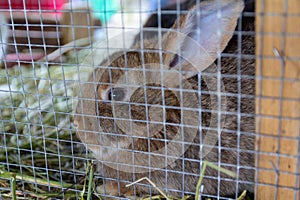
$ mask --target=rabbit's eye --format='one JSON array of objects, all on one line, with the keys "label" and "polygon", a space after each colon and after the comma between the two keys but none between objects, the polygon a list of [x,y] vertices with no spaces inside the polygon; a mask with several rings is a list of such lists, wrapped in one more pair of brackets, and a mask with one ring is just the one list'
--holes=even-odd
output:
[{"label": "rabbit's eye", "polygon": [[113,100],[116,101],[120,101],[124,100],[125,96],[125,90],[122,88],[110,88],[107,93],[107,99],[111,101]]}]

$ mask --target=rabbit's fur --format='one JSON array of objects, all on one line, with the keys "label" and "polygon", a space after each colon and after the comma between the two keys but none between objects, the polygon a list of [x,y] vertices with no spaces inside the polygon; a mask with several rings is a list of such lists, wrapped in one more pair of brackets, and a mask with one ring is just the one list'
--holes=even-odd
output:
[{"label": "rabbit's fur", "polygon": [[[204,81],[205,77],[217,76],[217,70],[208,59],[196,58],[190,52],[194,47],[184,41],[179,42],[182,48],[182,57],[189,59],[198,63],[206,63],[206,68],[197,69],[204,72],[200,75],[192,70],[192,74],[184,75],[186,83],[190,84],[195,91],[196,96],[200,101],[200,130],[196,131],[195,137],[182,156],[179,157],[169,165],[152,170],[161,163],[149,163],[149,160],[144,160],[144,165],[148,170],[141,173],[135,173],[139,168],[132,161],[138,162],[139,156],[113,158],[111,151],[107,147],[118,144],[118,148],[133,149],[148,154],[164,147],[167,139],[172,139],[174,133],[180,128],[171,124],[180,124],[182,119],[180,109],[166,108],[165,115],[166,124],[165,128],[150,136],[136,137],[127,147],[123,140],[123,136],[132,137],[131,133],[124,132],[114,121],[114,112],[112,104],[108,101],[107,92],[110,87],[117,87],[117,82],[125,73],[125,69],[133,69],[145,65],[161,62],[167,66],[167,70],[178,70],[179,64],[183,65],[183,69],[189,70],[189,64],[183,59],[179,59],[177,54],[165,52],[144,51],[143,56],[140,50],[142,45],[150,49],[158,49],[158,39],[146,40],[142,44],[138,43],[133,46],[134,51],[115,53],[100,65],[111,67],[95,69],[88,82],[83,84],[82,95],[77,108],[74,122],[78,127],[78,136],[82,141],[94,154],[97,159],[103,162],[100,169],[103,177],[103,191],[107,194],[118,196],[152,194],[158,194],[158,191],[145,182],[126,188],[125,184],[131,183],[143,177],[147,177],[166,193],[175,196],[180,196],[184,194],[194,194],[200,172],[202,160],[207,160],[237,173],[239,177],[233,178],[208,167],[205,172],[205,176],[202,185],[204,186],[202,194],[206,194],[226,196],[233,196],[245,190],[253,193],[254,169],[254,129],[255,60],[251,56],[239,58],[233,55],[254,55],[254,35],[248,34],[238,38],[237,34],[232,37],[239,15],[243,8],[243,2],[239,0],[230,0],[220,7],[224,12],[224,24],[219,24],[222,28],[231,33],[223,36],[220,42],[215,42],[213,37],[209,42],[200,40],[201,45],[216,59],[218,49],[228,55],[220,58],[220,63],[216,60],[215,64],[220,64],[221,77],[226,94],[222,94],[220,101],[222,105],[226,103],[226,110],[220,115],[220,119],[224,120],[220,139],[212,149],[200,145],[208,132],[216,134],[218,129],[217,125],[212,127],[210,123],[212,116],[211,98],[218,95],[217,93],[209,94],[207,84],[213,84]],[[195,10],[201,9],[212,13],[216,12],[215,1],[207,1],[195,6],[187,15],[182,15],[178,23],[174,23],[173,29],[179,28],[187,35],[197,40],[196,36],[191,32],[197,28],[204,28],[217,21],[206,21],[205,13],[199,27],[194,24]],[[176,107],[180,107],[180,102],[169,89],[162,94],[161,85],[152,84],[150,88],[146,89],[147,104],[156,104]],[[142,85],[123,103],[126,109],[130,108],[131,119],[127,123],[131,120],[147,120],[145,106],[133,104],[128,108],[128,101],[135,103],[145,103],[145,91]],[[162,38],[162,43],[170,49],[176,52],[178,48],[176,35],[169,31]],[[242,30],[250,33],[255,29],[253,20],[244,18],[242,22]],[[120,166],[106,162],[111,157],[111,162],[118,163],[125,160],[134,173],[122,170]],[[205,151],[205,147],[209,149],[209,153],[202,158],[200,153]],[[203,34],[213,34],[217,29],[212,28]],[[136,122],[143,127],[147,125],[143,122]],[[192,112],[199,112],[199,108],[195,107]],[[211,80],[217,86],[216,78]],[[239,50],[237,42],[242,42]],[[185,84],[178,82],[178,87]],[[183,97],[188,93],[182,92]],[[202,92],[199,96],[197,92]]]}]

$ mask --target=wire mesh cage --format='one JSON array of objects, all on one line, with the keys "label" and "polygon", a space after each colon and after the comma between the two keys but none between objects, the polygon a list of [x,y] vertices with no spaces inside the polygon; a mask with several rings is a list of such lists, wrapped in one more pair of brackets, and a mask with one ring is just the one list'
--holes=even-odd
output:
[{"label": "wire mesh cage", "polygon": [[36,0],[28,1],[6,0],[0,3],[0,153],[0,199],[257,199],[299,199],[300,189],[300,48],[300,3],[296,0],[150,0]]}]

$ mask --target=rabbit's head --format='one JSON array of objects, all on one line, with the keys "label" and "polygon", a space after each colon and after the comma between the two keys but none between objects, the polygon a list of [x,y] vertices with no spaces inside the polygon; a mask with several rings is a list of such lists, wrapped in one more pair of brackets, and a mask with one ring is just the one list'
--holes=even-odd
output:
[{"label": "rabbit's head", "polygon": [[[132,165],[141,166],[140,170],[143,171],[143,166],[164,167],[181,156],[188,147],[188,144],[193,142],[199,128],[199,104],[197,86],[188,80],[213,64],[215,60],[226,47],[234,32],[238,18],[244,7],[243,0],[234,0],[222,1],[214,0],[212,1],[205,1],[194,7],[186,14],[180,16],[171,29],[159,37],[133,45],[131,49],[113,54],[94,71],[87,82],[81,84],[81,91],[74,121],[78,128],[78,135],[80,139],[94,154],[97,159],[116,169],[125,171],[132,172]],[[139,169],[135,168],[135,172],[139,172]]]}]

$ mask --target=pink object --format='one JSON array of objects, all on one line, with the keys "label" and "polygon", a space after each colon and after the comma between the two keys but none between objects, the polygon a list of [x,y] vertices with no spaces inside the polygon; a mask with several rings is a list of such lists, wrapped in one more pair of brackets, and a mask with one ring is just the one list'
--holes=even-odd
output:
[{"label": "pink object", "polygon": [[46,55],[43,53],[38,52],[34,52],[32,53],[25,53],[11,54],[7,54],[6,57],[5,56],[7,62],[12,62],[16,61],[15,62],[19,60],[20,62],[25,61],[32,61],[32,60],[34,61],[40,59]]},{"label": "pink object", "polygon": [[31,53],[25,53],[11,54],[7,54],[5,57],[6,63],[6,67],[10,68],[17,64],[18,64],[18,60],[20,63],[27,63],[28,65],[28,62],[36,61],[44,57],[45,55],[44,53],[40,52],[35,52]]},{"label": "pink object", "polygon": [[[45,10],[54,11],[59,10],[61,9],[66,0],[25,0],[1,0],[0,3],[0,9],[23,9],[25,8],[27,10],[40,10],[38,9]],[[24,7],[24,3],[25,1],[25,5]]]}]

